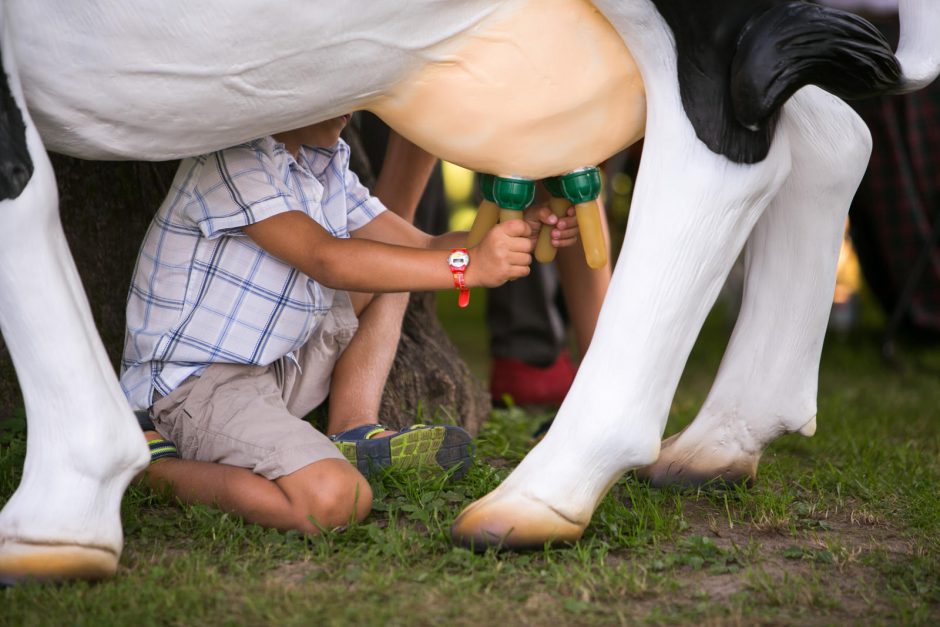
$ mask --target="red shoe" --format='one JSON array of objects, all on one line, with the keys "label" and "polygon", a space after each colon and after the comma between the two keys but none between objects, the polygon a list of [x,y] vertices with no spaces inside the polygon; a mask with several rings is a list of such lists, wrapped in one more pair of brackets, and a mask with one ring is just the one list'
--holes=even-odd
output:
[{"label": "red shoe", "polygon": [[509,358],[493,358],[490,377],[490,393],[494,405],[503,406],[507,405],[506,397],[510,398],[512,403],[517,406],[541,406],[560,405],[572,384],[577,368],[570,358],[569,352],[564,349],[554,363],[546,367],[532,366],[520,360]]}]

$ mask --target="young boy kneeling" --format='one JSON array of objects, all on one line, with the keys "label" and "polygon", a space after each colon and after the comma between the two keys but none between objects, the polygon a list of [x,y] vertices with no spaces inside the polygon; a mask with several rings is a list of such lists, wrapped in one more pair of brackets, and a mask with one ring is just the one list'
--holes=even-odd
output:
[{"label": "young boy kneeling", "polygon": [[[167,485],[184,501],[214,505],[260,525],[313,533],[365,518],[371,507],[372,493],[363,473],[376,466],[468,465],[473,447],[468,433],[455,426],[418,426],[395,433],[377,424],[381,395],[396,352],[408,291],[443,290],[454,284],[449,253],[466,245],[465,232],[430,237],[383,207],[348,169],[349,148],[338,136],[349,118],[345,116],[181,162],[170,193],[148,230],[135,270],[127,308],[128,327],[120,383],[140,416],[155,461],[145,473],[150,485]],[[557,219],[545,207],[528,210],[524,219],[500,224],[472,251],[464,277],[467,287],[494,286],[528,274],[536,227],[548,224],[559,247],[573,244],[577,231],[574,217]],[[326,436],[301,419],[330,396]]]}]

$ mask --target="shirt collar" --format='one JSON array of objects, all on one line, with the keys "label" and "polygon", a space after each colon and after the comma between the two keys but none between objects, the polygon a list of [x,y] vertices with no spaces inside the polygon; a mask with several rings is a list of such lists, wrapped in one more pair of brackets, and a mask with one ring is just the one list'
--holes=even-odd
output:
[{"label": "shirt collar", "polygon": [[299,159],[316,177],[323,176],[330,164],[335,163],[337,170],[341,172],[345,171],[348,167],[350,155],[350,150],[348,145],[343,139],[339,139],[335,145],[329,148],[302,145],[298,155]]},{"label": "shirt collar", "polygon": [[341,138],[334,146],[327,148],[302,145],[297,159],[287,151],[283,143],[277,142],[271,135],[246,143],[250,146],[260,145],[267,154],[272,155],[279,153],[287,159],[286,165],[293,161],[317,177],[321,177],[329,167],[331,163],[335,163],[339,172],[345,171],[348,167],[350,156],[350,149],[347,143]]}]

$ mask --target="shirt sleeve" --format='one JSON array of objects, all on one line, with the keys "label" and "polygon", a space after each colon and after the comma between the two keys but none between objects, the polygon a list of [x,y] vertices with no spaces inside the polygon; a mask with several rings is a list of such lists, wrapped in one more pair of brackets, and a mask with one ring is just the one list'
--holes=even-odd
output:
[{"label": "shirt sleeve", "polygon": [[185,210],[186,217],[196,224],[205,237],[211,239],[227,234],[237,235],[240,229],[280,213],[303,209],[287,186],[288,166],[278,167],[273,158],[254,144],[245,144],[208,155],[195,188],[192,200]]},{"label": "shirt sleeve", "polygon": [[349,231],[354,231],[364,226],[387,209],[377,197],[373,196],[365,186],[361,184],[356,174],[347,168],[345,175],[345,183],[347,202],[347,223]]}]

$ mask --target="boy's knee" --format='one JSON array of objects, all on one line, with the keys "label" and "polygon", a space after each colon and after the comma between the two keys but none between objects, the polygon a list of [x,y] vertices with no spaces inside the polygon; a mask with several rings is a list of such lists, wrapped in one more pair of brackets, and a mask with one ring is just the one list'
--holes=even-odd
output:
[{"label": "boy's knee", "polygon": [[298,529],[308,533],[316,533],[361,521],[371,512],[373,494],[368,482],[363,475],[345,461],[337,460],[325,460],[316,465],[324,466],[304,484],[302,496],[293,503],[293,508],[298,520]]}]

